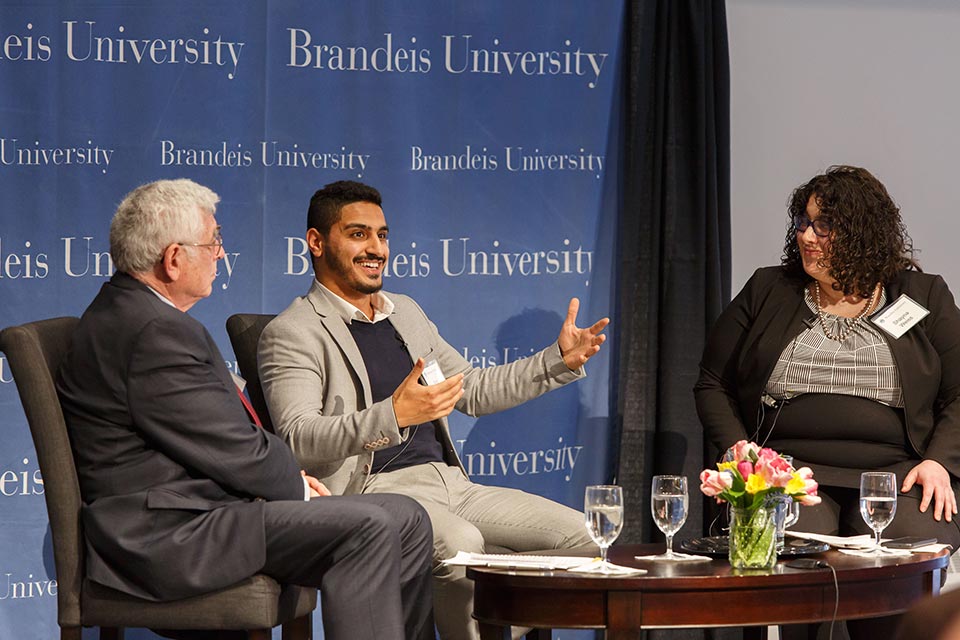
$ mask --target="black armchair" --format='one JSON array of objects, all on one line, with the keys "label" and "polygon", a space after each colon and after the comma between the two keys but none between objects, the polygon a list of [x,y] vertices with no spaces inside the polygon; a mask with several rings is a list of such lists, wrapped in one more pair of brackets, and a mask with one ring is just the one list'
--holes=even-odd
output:
[{"label": "black armchair", "polygon": [[84,579],[84,544],[80,518],[81,500],[78,479],[68,433],[54,383],[54,375],[69,346],[77,317],[61,317],[7,328],[0,333],[0,349],[6,354],[31,431],[45,488],[45,497],[54,547],[54,560],[58,583],[58,623],[61,629],[61,640],[81,640],[81,626],[99,626],[101,640],[122,640],[124,627],[143,627],[168,630],[245,630],[251,640],[270,640],[272,627],[283,624],[283,640],[309,640],[312,636],[312,613],[316,606],[316,589],[280,584],[265,575],[255,575],[226,589],[173,602],[156,602],[143,600]]}]

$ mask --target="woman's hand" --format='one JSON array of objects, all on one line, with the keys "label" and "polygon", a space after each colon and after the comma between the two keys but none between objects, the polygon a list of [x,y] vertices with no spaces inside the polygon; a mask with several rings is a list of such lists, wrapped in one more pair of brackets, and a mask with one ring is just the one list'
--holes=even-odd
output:
[{"label": "woman's hand", "polygon": [[956,496],[951,485],[949,473],[940,463],[929,459],[923,461],[912,469],[905,477],[901,489],[903,493],[907,492],[916,484],[922,485],[923,491],[922,498],[919,509],[922,513],[926,511],[932,499],[934,502],[934,520],[941,521],[941,515],[945,514],[946,521],[951,523],[953,515],[958,513]]}]

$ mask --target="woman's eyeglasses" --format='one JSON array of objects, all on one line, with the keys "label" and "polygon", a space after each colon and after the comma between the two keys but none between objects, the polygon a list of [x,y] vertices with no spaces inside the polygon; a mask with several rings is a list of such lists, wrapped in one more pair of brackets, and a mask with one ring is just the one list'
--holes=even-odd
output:
[{"label": "woman's eyeglasses", "polygon": [[821,218],[811,221],[806,215],[800,215],[793,218],[793,227],[797,233],[803,233],[812,225],[816,235],[820,237],[829,237],[832,228],[829,222]]}]

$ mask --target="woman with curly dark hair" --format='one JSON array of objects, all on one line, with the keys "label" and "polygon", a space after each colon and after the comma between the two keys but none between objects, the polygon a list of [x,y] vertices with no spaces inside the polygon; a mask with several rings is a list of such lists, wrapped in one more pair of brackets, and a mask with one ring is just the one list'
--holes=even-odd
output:
[{"label": "woman with curly dark hair", "polygon": [[960,471],[960,313],[942,277],[922,273],[913,258],[913,248],[897,207],[880,181],[863,168],[836,165],[796,189],[790,197],[788,227],[781,266],[758,269],[716,323],[707,342],[695,391],[698,413],[710,440],[722,451],[745,438],[794,456],[796,466],[810,466],[820,486],[821,505],[802,509],[800,530],[844,535],[870,532],[859,514],[859,482],[861,471],[894,471],[901,486],[896,517],[883,533],[885,537],[919,535],[960,547],[955,485]]}]

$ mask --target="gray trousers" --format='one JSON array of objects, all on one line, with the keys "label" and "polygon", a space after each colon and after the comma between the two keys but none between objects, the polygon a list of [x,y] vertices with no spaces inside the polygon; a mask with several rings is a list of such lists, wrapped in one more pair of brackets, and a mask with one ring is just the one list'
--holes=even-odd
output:
[{"label": "gray trousers", "polygon": [[457,468],[441,463],[429,463],[378,474],[368,481],[363,493],[399,493],[413,498],[428,512],[434,531],[434,617],[442,640],[478,640],[478,626],[472,618],[473,604],[473,583],[465,576],[465,568],[443,565],[440,560],[452,557],[459,551],[482,553],[491,547],[520,551],[567,549],[590,543],[582,513],[542,497],[518,490],[474,484]]},{"label": "gray trousers", "polygon": [[265,503],[266,562],[261,572],[282,582],[315,587],[320,589],[324,636],[327,640],[433,640],[435,636],[431,604],[431,529],[427,515],[415,501],[397,495],[322,496],[308,501],[278,501]]}]

